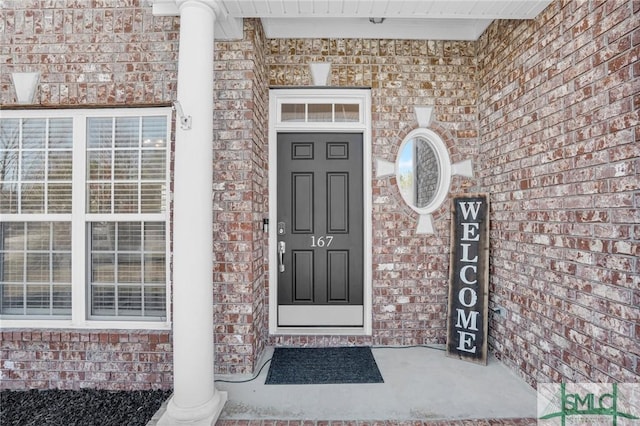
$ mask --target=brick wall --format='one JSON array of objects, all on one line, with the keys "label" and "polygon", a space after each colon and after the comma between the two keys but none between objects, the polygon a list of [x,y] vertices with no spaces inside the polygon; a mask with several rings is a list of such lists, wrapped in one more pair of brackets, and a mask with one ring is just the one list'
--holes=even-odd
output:
[{"label": "brick wall", "polygon": [[[433,105],[435,118],[431,128],[441,136],[447,146],[452,162],[474,158],[477,151],[477,117],[476,50],[474,42],[346,39],[293,40],[269,40],[270,84],[274,86],[310,86],[308,63],[326,61],[333,63],[330,85],[344,87],[372,87],[372,156],[394,162],[403,139],[412,130],[418,127],[413,110],[414,105]],[[416,235],[418,215],[404,203],[393,177],[373,180],[373,337],[339,336],[279,336],[270,338],[271,344],[310,346],[356,344],[405,345],[444,342],[446,334],[446,300],[448,292],[449,236],[449,201],[434,213],[436,235]],[[475,181],[454,176],[452,183],[452,193],[474,189]]]},{"label": "brick wall", "polygon": [[154,104],[171,102],[175,97],[179,27],[175,18],[153,17],[148,7],[141,7],[141,0],[118,0],[98,2],[87,0],[69,0],[62,2],[39,0],[4,0],[0,17],[0,56],[0,103],[6,105],[15,103],[10,72],[41,71],[41,77],[35,103],[43,105],[99,105]]},{"label": "brick wall", "polygon": [[491,304],[506,307],[507,317],[492,319],[490,345],[502,361],[519,372],[529,383],[569,381],[637,382],[640,370],[639,283],[638,241],[640,234],[638,207],[639,164],[638,90],[640,39],[638,2],[622,1],[590,2],[565,1],[552,3],[535,21],[520,22],[506,21],[494,23],[478,42],[478,54],[480,90],[479,97],[481,178],[484,190],[491,192]]},{"label": "brick wall", "polygon": [[96,330],[2,330],[2,344],[0,350],[2,389],[74,389],[88,388],[120,390],[170,389],[173,384],[172,370],[173,372],[170,332],[152,332]]},{"label": "brick wall", "polygon": [[268,330],[267,286],[266,275],[267,235],[263,230],[262,219],[268,216],[267,204],[268,162],[267,146],[268,100],[267,72],[265,63],[264,34],[258,20],[246,19],[244,23],[244,40],[235,42],[217,42],[215,48],[215,117],[214,164],[214,277],[216,344],[216,373],[251,373],[264,347]]}]

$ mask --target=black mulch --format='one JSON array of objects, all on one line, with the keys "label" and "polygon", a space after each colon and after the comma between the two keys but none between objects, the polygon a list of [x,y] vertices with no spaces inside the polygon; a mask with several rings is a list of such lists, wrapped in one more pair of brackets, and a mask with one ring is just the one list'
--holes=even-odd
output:
[{"label": "black mulch", "polygon": [[0,425],[5,426],[112,426],[144,426],[150,420],[166,399],[171,395],[171,391],[152,390],[148,391],[113,391],[87,389],[79,391],[59,390],[0,391]]}]

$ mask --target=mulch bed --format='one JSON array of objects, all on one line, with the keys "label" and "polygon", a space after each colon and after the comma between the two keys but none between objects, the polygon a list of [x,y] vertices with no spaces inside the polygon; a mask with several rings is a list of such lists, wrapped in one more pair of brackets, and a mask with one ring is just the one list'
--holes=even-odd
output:
[{"label": "mulch bed", "polygon": [[87,389],[79,391],[59,390],[0,391],[0,425],[5,426],[112,426],[145,426],[167,398],[171,395],[171,391],[152,390],[148,391],[113,391]]}]

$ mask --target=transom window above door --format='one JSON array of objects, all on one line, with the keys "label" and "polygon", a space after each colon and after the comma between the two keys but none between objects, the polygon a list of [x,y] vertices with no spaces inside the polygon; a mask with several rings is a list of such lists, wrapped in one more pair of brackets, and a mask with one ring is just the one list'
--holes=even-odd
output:
[{"label": "transom window above door", "polygon": [[168,247],[170,108],[123,109],[3,111],[0,121],[0,316],[5,326],[156,328],[168,326]]},{"label": "transom window above door", "polygon": [[285,103],[281,104],[280,115],[282,122],[360,122],[360,117],[359,104],[339,103]]},{"label": "transom window above door", "polygon": [[346,96],[342,97],[338,96],[323,96],[323,90],[317,90],[315,96],[307,97],[289,97],[276,100],[276,112],[275,116],[276,122],[280,127],[292,126],[297,128],[306,124],[316,127],[320,127],[332,125],[357,126],[362,126],[366,120],[361,99]]}]

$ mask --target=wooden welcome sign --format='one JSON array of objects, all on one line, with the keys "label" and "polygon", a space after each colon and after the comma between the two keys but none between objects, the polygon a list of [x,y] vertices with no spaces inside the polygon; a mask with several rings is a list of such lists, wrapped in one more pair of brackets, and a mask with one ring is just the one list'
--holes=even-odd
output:
[{"label": "wooden welcome sign", "polygon": [[487,194],[465,194],[453,197],[451,234],[449,296],[448,300],[447,345],[446,352],[448,356],[487,365],[488,305],[489,199]]}]

